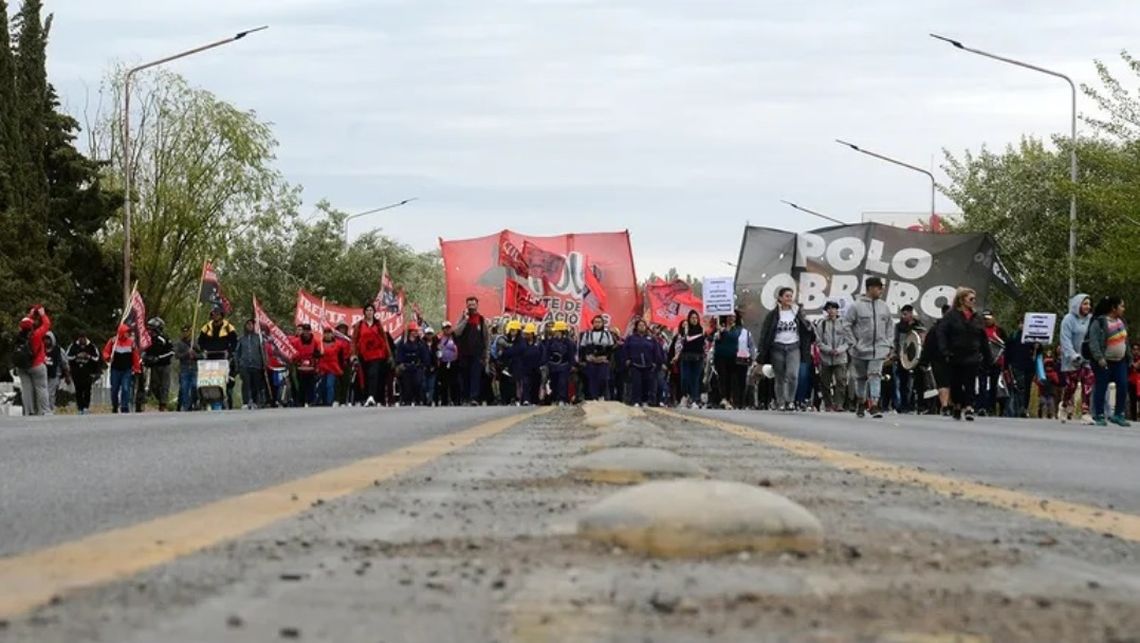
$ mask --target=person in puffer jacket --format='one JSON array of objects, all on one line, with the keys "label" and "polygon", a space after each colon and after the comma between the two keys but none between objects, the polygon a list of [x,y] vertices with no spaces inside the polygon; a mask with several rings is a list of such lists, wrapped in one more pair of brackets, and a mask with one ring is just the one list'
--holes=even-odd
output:
[{"label": "person in puffer jacket", "polygon": [[112,413],[129,413],[134,375],[142,372],[141,357],[131,328],[125,324],[120,324],[116,336],[108,340],[103,349],[102,357],[104,362],[109,365]]},{"label": "person in puffer jacket", "polygon": [[820,358],[820,377],[824,406],[828,411],[836,412],[846,408],[848,374],[847,370],[851,345],[850,328],[839,317],[839,304],[834,301],[829,301],[824,305],[825,317],[818,322],[816,335]]},{"label": "person in puffer jacket", "polygon": [[648,325],[643,319],[639,319],[634,328],[634,333],[627,338],[624,347],[624,357],[631,382],[630,402],[635,406],[648,406],[654,403],[657,372],[665,367],[666,359],[662,346],[649,335]]}]

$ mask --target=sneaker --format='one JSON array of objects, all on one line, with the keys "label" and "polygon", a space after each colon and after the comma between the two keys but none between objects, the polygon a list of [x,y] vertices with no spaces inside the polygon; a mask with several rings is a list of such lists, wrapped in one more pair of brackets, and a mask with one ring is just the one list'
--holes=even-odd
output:
[{"label": "sneaker", "polygon": [[879,419],[883,418],[883,413],[877,404],[872,406],[871,413],[872,418]]},{"label": "sneaker", "polygon": [[973,422],[975,419],[975,413],[973,408],[967,408],[963,413],[963,417],[966,421]]},{"label": "sneaker", "polygon": [[1092,419],[1091,424],[1097,426],[1107,426],[1107,422],[1104,416],[1097,416]]},{"label": "sneaker", "polygon": [[954,408],[952,411],[952,416],[955,421],[962,421],[962,410],[959,408]]},{"label": "sneaker", "polygon": [[369,396],[365,402],[363,406],[366,407],[372,407],[376,406],[376,402],[372,396]]},{"label": "sneaker", "polygon": [[856,416],[859,418],[864,418],[866,414],[866,405],[864,400],[858,399],[856,401]]},{"label": "sneaker", "polygon": [[1112,423],[1121,427],[1130,427],[1131,423],[1122,415],[1113,415],[1108,421]]},{"label": "sneaker", "polygon": [[[1097,424],[1095,420],[1090,414],[1086,413],[1081,416],[1081,420],[1082,424],[1087,425],[1092,425]],[[1101,423],[1100,426],[1104,426]]]}]

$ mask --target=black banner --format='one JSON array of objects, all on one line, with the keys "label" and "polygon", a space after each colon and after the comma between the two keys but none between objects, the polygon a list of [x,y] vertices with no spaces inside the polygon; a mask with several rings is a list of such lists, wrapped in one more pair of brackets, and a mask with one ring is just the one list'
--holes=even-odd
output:
[{"label": "black banner", "polygon": [[872,223],[829,227],[799,234],[774,229],[749,226],[745,229],[736,277],[737,299],[748,327],[758,329],[768,311],[775,307],[777,291],[785,286],[795,289],[798,302],[809,316],[819,316],[826,301],[834,299],[843,307],[862,292],[864,279],[873,276],[882,278],[886,287],[883,298],[895,316],[903,305],[912,304],[919,315],[929,318],[940,318],[943,303],[951,303],[956,289],[963,285],[977,291],[979,306],[985,306],[991,282],[1015,298],[1020,296],[1020,291],[999,257],[995,242],[988,234],[944,234],[910,230]]}]

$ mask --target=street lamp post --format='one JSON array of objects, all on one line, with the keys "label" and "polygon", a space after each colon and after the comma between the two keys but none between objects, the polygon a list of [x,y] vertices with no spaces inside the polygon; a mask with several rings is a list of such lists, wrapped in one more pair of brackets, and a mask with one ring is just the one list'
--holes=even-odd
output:
[{"label": "street lamp post", "polygon": [[936,215],[935,205],[936,195],[936,180],[932,173],[922,168],[860,147],[854,144],[835,138],[836,142],[853,150],[896,165],[924,174],[929,178],[931,185],[931,202],[930,211],[932,217]]},{"label": "street lamp post", "polygon": [[1075,189],[1078,180],[1077,141],[1077,93],[1075,84],[1070,77],[1059,72],[1028,63],[965,46],[960,41],[936,34],[930,33],[931,37],[949,44],[960,50],[975,54],[1009,64],[1032,70],[1062,79],[1068,83],[1071,91],[1071,139],[1070,162],[1070,176],[1073,187],[1070,203],[1069,250],[1069,296],[1074,296],[1076,291],[1075,276],[1076,227],[1077,198]]},{"label": "street lamp post", "polygon": [[795,209],[820,218],[839,225],[846,225],[846,223],[840,220],[821,213],[801,206],[795,203],[781,199],[781,202]]},{"label": "street lamp post", "polygon": [[230,37],[132,68],[126,72],[124,80],[123,131],[124,177],[123,181],[125,194],[123,228],[124,233],[123,250],[123,287],[124,311],[128,308],[131,291],[131,165],[130,132],[130,83],[133,75],[144,70],[186,57],[239,40],[250,34],[267,29],[267,25],[239,32]]},{"label": "street lamp post", "polygon": [[418,199],[418,197],[413,197],[396,203],[358,213],[346,217],[342,226],[342,235],[345,248],[347,250],[349,246],[348,233],[348,223],[352,220],[367,215],[399,207],[407,204]]}]

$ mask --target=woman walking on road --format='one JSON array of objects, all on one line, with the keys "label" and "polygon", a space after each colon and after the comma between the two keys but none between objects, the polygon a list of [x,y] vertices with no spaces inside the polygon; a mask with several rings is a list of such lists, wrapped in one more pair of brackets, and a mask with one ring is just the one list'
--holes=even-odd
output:
[{"label": "woman walking on road", "polygon": [[[1128,396],[1128,335],[1126,325],[1122,317],[1125,307],[1122,297],[1106,296],[1098,302],[1088,332],[1088,343],[1093,362],[1095,385],[1093,396],[1093,420],[1095,425],[1104,426],[1109,422],[1124,427],[1130,426],[1130,422],[1125,418]],[[1107,389],[1110,383],[1117,384],[1113,408],[1114,413],[1107,421],[1105,416]]]},{"label": "woman walking on road", "polygon": [[975,420],[974,401],[977,376],[982,364],[990,362],[989,344],[981,317],[975,313],[976,293],[973,289],[959,287],[955,296],[953,309],[945,315],[938,327],[938,338],[939,354],[946,361],[950,378],[951,399],[954,406],[954,418],[960,421],[963,417],[968,421]]},{"label": "woman walking on road", "polygon": [[793,288],[785,287],[779,290],[777,298],[777,308],[768,313],[762,325],[758,350],[758,361],[762,364],[771,364],[775,374],[777,411],[793,411],[801,370],[801,363],[810,363],[812,359],[811,350],[814,339],[814,330],[794,301]]}]

